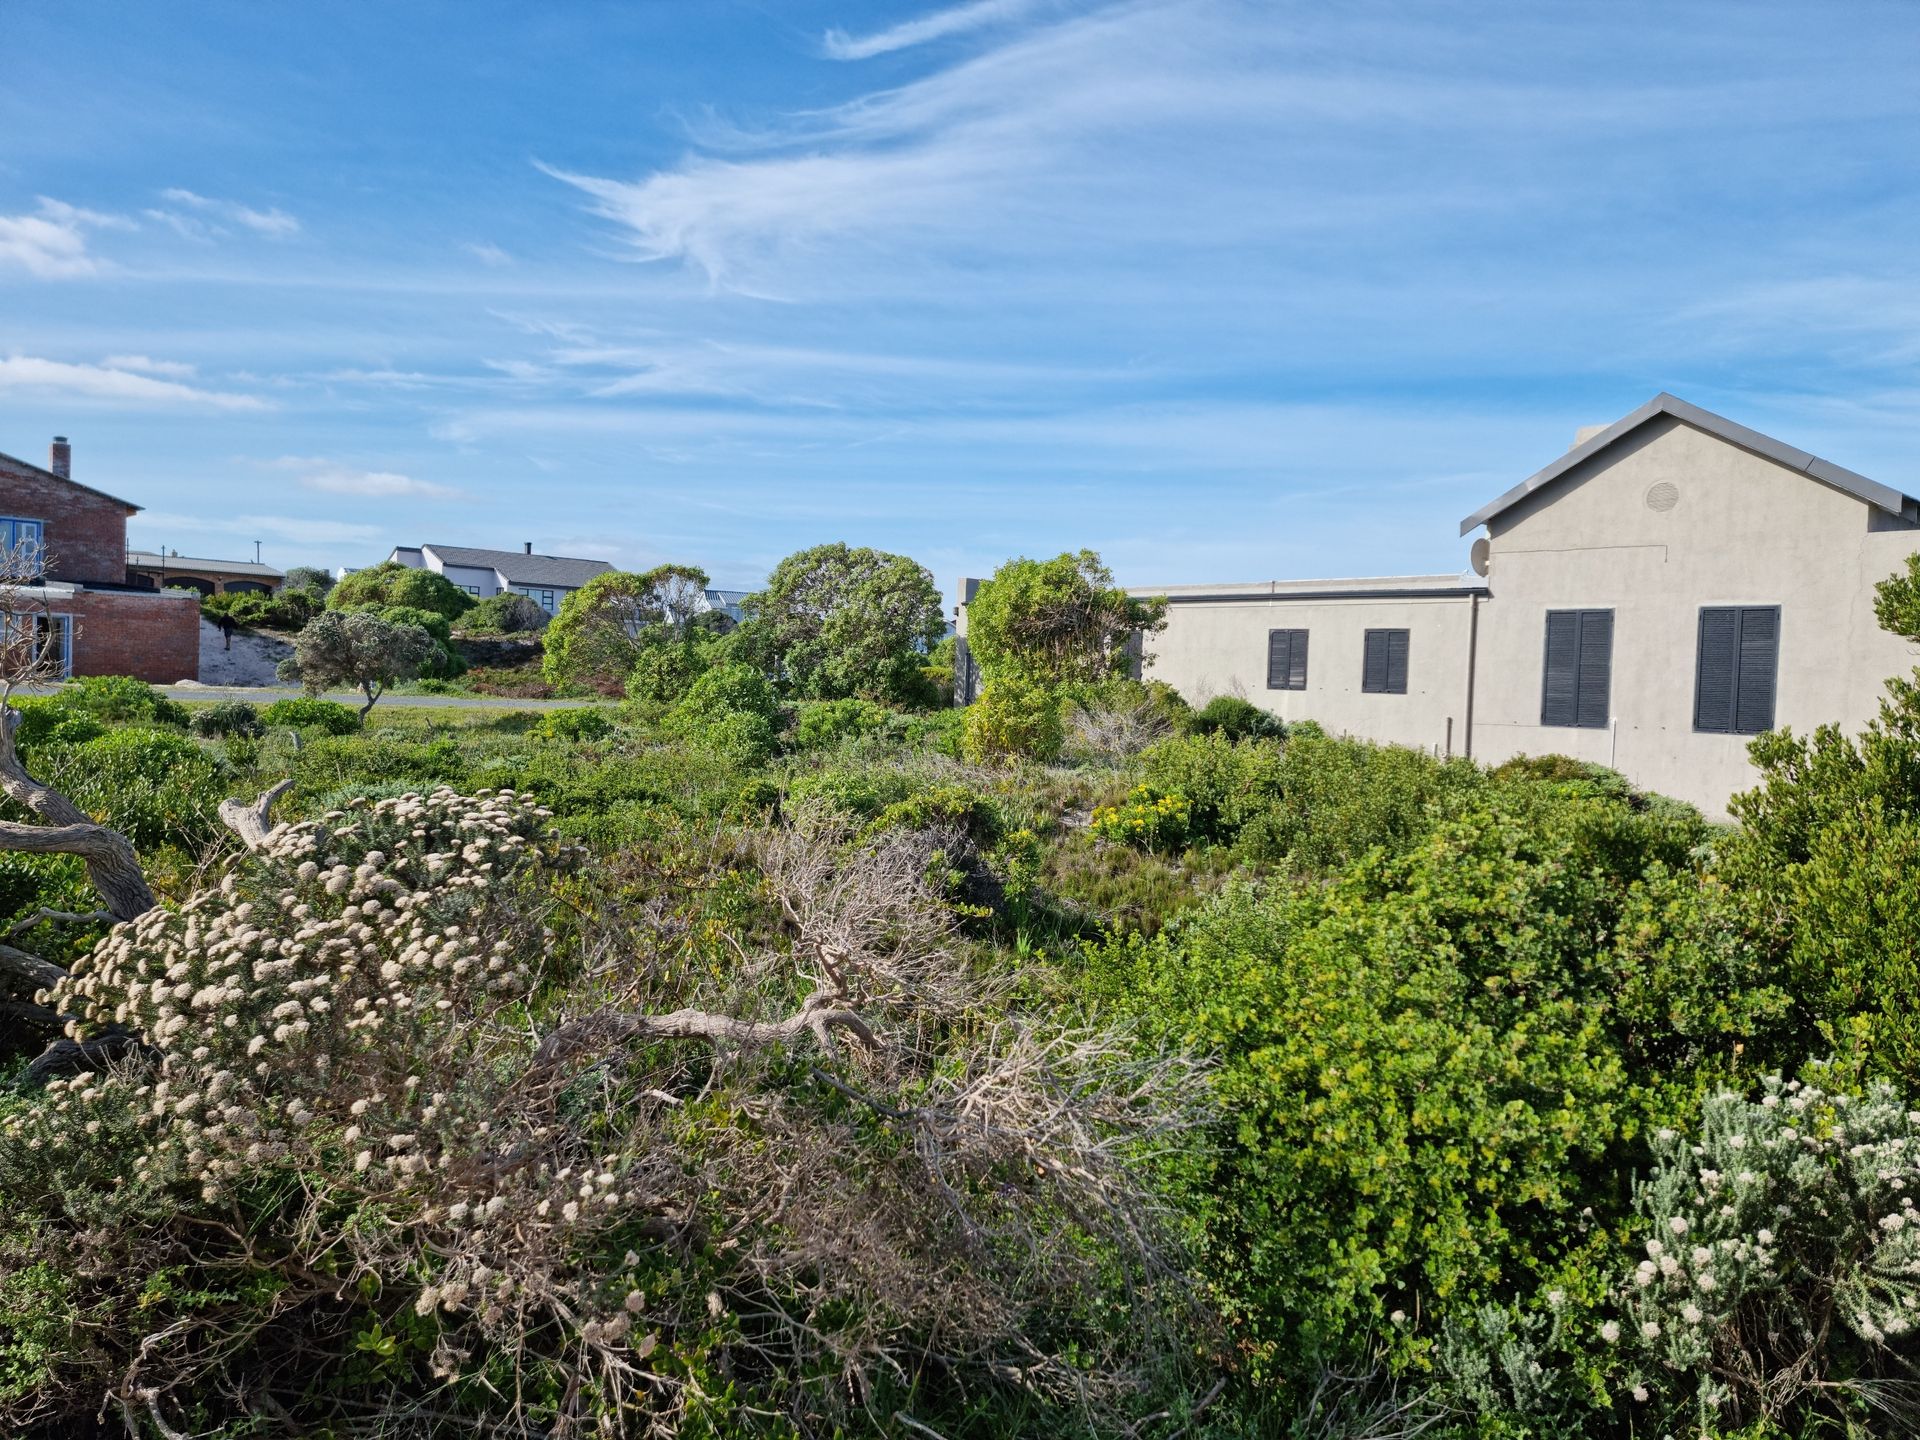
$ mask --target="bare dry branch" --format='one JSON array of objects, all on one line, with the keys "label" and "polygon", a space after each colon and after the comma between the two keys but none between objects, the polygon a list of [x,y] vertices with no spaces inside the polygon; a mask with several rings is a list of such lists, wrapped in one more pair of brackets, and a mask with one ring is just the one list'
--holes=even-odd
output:
[{"label": "bare dry branch", "polygon": [[294,780],[286,779],[271,787],[250,803],[234,799],[223,800],[218,807],[219,819],[238,835],[249,851],[259,851],[276,827],[271,820],[272,807],[285,794],[293,788]]}]

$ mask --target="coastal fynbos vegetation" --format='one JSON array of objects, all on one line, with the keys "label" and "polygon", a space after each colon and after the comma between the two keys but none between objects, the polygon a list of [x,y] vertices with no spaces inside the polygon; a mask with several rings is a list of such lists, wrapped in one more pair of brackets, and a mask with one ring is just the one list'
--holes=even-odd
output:
[{"label": "coastal fynbos vegetation", "polygon": [[[9,1435],[1090,1436],[1392,1440],[1396,1437],[1897,1437],[1920,1430],[1919,685],[1897,681],[1865,733],[1761,736],[1756,783],[1726,825],[1564,756],[1487,767],[1280,724],[1242,697],[1181,697],[1135,674],[1129,636],[1160,618],[1086,555],[1014,562],[979,591],[972,616],[985,696],[965,712],[940,707],[939,610],[922,570],[900,557],[830,546],[794,556],[737,626],[701,606],[698,571],[602,576],[544,632],[550,681],[607,698],[550,710],[363,710],[315,698],[185,709],[130,681],[87,681],[0,708],[0,1430]],[[325,597],[334,626],[453,621],[403,575],[367,571]],[[1884,587],[1882,619],[1911,630],[1911,576]]]}]

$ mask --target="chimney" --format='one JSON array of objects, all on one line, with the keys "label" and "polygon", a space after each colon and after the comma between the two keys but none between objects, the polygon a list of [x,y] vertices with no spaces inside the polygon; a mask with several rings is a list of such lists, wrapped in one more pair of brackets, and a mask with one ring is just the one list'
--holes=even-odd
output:
[{"label": "chimney", "polygon": [[48,469],[54,474],[62,478],[71,478],[71,447],[66,436],[55,436],[50,444]]},{"label": "chimney", "polygon": [[532,543],[529,541],[524,543],[524,550],[525,554],[530,555],[533,553],[532,548]]}]

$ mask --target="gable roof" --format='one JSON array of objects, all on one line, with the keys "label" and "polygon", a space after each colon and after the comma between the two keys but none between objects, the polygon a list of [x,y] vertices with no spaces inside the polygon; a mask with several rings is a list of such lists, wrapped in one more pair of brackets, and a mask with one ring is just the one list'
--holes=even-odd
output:
[{"label": "gable roof", "polygon": [[1627,416],[1601,431],[1462,521],[1459,532],[1463,536],[1546,487],[1641,426],[1661,416],[1670,417],[1745,450],[1793,470],[1897,516],[1920,519],[1920,500],[1684,401],[1664,391]]},{"label": "gable roof", "polygon": [[0,453],[0,469],[12,467],[27,472],[33,478],[47,480],[66,485],[107,500],[133,513],[140,511],[143,507],[51,471],[32,463],[4,453]]},{"label": "gable roof", "polygon": [[561,588],[578,588],[594,577],[613,568],[607,561],[523,553],[525,552],[451,546],[429,543],[419,548],[431,552],[445,565],[495,570],[507,584],[532,585]]}]

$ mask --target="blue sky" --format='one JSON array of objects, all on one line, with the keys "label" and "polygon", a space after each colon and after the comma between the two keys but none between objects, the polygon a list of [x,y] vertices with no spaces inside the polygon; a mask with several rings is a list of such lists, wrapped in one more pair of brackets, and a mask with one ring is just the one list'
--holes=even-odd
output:
[{"label": "blue sky", "polygon": [[783,553],[830,538],[908,552],[951,583],[1009,557],[1092,545],[1136,584],[1457,570],[1457,519],[1557,455],[1579,425],[1615,419],[1663,388],[1895,485],[1920,481],[1920,4],[1882,3],[1609,4],[980,0],[946,8],[831,0],[161,6],[71,0],[0,7],[0,450],[40,460],[53,432],[73,437],[76,477],[145,504],[134,543],[292,563],[366,564],[396,542],[443,541],[705,566],[720,583],[755,584]]}]

